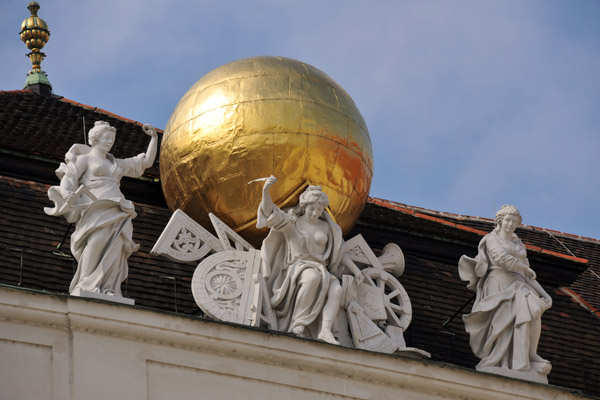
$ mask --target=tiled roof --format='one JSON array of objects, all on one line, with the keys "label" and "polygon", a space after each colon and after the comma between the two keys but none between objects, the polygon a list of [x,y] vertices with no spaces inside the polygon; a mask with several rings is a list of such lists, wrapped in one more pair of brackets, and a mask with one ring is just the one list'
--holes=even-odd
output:
[{"label": "tiled roof", "polygon": [[[130,157],[145,151],[150,140],[143,132],[141,123],[120,117],[107,111],[78,103],[58,96],[48,97],[39,95],[27,90],[18,91],[0,91],[0,151],[5,152],[26,153],[56,161],[62,161],[65,154],[74,143],[84,143],[83,126],[83,117],[85,117],[86,132],[93,126],[95,121],[102,120],[106,121],[117,129],[117,134],[113,154],[119,158]],[[155,165],[146,171],[145,176],[153,178],[159,178],[158,162]]]},{"label": "tiled roof", "polygon": [[[68,294],[68,288],[76,266],[73,259],[57,255],[57,247],[69,226],[65,219],[46,215],[43,211],[44,207],[53,206],[47,197],[48,185],[0,176],[0,277],[0,283],[5,284]],[[129,278],[122,288],[124,295],[136,299],[136,304],[168,311],[175,311],[195,315],[202,315],[191,296],[190,284],[195,265],[179,264],[149,256],[149,251],[166,225],[171,214],[169,210],[137,203],[135,205],[138,216],[134,221],[134,241],[142,247],[129,258]],[[68,234],[61,251],[69,255],[70,236]]]},{"label": "tiled roof", "polygon": [[[75,267],[71,259],[54,254],[68,227],[65,219],[44,215],[43,207],[51,205],[46,194],[50,183],[59,183],[52,173],[72,143],[83,141],[81,116],[85,115],[88,128],[98,119],[106,120],[118,130],[115,151],[117,157],[131,156],[145,150],[148,140],[137,123],[100,110],[64,99],[43,97],[27,91],[0,92],[0,153],[43,159],[38,168],[48,170],[51,180],[16,179],[17,171],[6,170],[0,179],[0,284],[66,293]],[[472,295],[458,276],[457,263],[462,254],[475,255],[480,237],[493,229],[493,221],[438,212],[378,199],[370,199],[361,217],[349,236],[360,233],[376,251],[389,242],[395,242],[403,249],[406,260],[406,271],[400,280],[410,296],[413,307],[413,320],[406,334],[407,344],[431,352],[433,359],[472,368],[477,362],[470,349],[460,314],[470,312]],[[600,241],[540,229],[524,226],[516,232],[528,246],[531,260],[541,282],[553,297],[554,306],[544,314],[540,354],[553,362],[553,370],[549,377],[550,383],[583,391],[589,395],[600,396],[600,315],[589,312],[599,308],[598,281],[594,275],[600,266]],[[138,216],[134,221],[134,240],[142,245],[140,250],[129,258],[130,275],[122,290],[138,305],[193,315],[202,316],[191,295],[190,282],[196,266],[171,262],[149,256],[149,252],[171,215],[170,211],[159,205],[165,202],[141,198],[135,203]],[[157,179],[158,169],[156,163],[146,176]],[[68,254],[69,239],[68,235],[62,250]]]},{"label": "tiled roof", "polygon": [[[470,310],[472,295],[458,277],[456,264],[460,254],[474,251],[477,245],[460,244],[455,236],[452,241],[440,240],[429,235],[427,226],[417,217],[369,203],[351,235],[361,233],[376,251],[391,241],[400,245],[406,257],[406,270],[400,280],[410,296],[413,308],[413,319],[405,337],[408,345],[430,351],[433,359],[472,368],[478,362],[471,352],[460,316]],[[51,204],[47,198],[48,185],[14,178],[0,176],[0,284],[66,293],[75,267],[73,261],[53,254],[68,226],[64,219],[45,215],[42,208]],[[553,371],[549,377],[550,383],[581,390],[591,395],[600,396],[600,321],[581,307],[566,293],[556,288],[545,286],[554,299],[554,306],[544,314],[540,354],[553,362]],[[191,315],[203,316],[192,298],[190,284],[196,266],[170,262],[164,259],[151,257],[148,253],[172,214],[163,208],[136,203],[137,217],[134,221],[134,240],[142,245],[140,250],[129,258],[130,275],[122,290],[139,305]],[[69,253],[68,236],[62,251]],[[445,324],[466,303],[465,309]]]},{"label": "tiled roof", "polygon": [[[600,316],[600,240],[560,232],[527,225],[523,225],[515,231],[528,248],[529,252],[534,251],[555,256],[566,261],[580,262],[587,265],[585,269],[578,277],[576,281],[567,285],[574,296],[580,296],[582,300],[582,305]],[[480,217],[473,217],[440,212],[375,198],[370,198],[369,201],[378,205],[417,216],[421,218],[433,220],[443,225],[453,226],[457,229],[475,233],[481,236],[494,229],[494,220]]]},{"label": "tiled roof", "polygon": [[[384,206],[370,198],[362,215],[348,237],[360,232],[374,249],[382,249],[387,242],[395,242],[403,249],[406,262],[405,274],[399,279],[411,299],[413,310],[413,320],[406,334],[407,345],[428,350],[434,359],[472,368],[479,362],[473,355],[469,346],[469,336],[465,331],[461,316],[469,312],[473,303],[473,292],[468,291],[458,275],[457,265],[461,254],[473,256],[477,253],[477,245],[481,237],[480,233],[461,229],[419,216],[414,213],[400,211],[388,204]],[[542,321],[543,327],[538,353],[552,362],[553,368],[549,378],[551,384],[579,389],[590,395],[600,396],[600,318],[586,310],[566,289],[542,283],[543,269],[547,267],[548,257],[542,254],[530,254],[530,261],[545,289],[553,298],[553,307],[544,313]],[[598,243],[589,242],[590,246],[600,247]]]}]

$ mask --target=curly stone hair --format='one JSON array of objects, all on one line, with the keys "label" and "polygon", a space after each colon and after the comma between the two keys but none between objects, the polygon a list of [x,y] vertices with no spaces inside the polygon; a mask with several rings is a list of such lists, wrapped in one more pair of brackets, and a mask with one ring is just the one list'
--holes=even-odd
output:
[{"label": "curly stone hair", "polygon": [[116,128],[110,126],[108,122],[102,121],[96,121],[93,128],[90,129],[88,133],[88,141],[90,146],[94,146],[100,139],[103,133],[107,131],[116,132]]},{"label": "curly stone hair", "polygon": [[495,219],[496,229],[498,229],[501,225],[502,219],[507,215],[513,215],[518,216],[519,220],[519,226],[522,222],[522,217],[518,209],[513,205],[507,204],[508,205],[504,205],[496,212]]},{"label": "curly stone hair", "polygon": [[291,211],[294,215],[299,216],[303,215],[307,206],[313,204],[319,204],[326,208],[329,204],[328,196],[322,191],[322,186],[311,185],[300,195],[299,202]]}]

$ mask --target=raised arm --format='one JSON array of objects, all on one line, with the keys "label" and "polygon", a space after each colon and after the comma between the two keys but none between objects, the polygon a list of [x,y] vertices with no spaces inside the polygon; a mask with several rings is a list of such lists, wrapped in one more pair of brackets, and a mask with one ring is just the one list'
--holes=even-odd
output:
[{"label": "raised arm", "polygon": [[151,140],[148,146],[148,148],[145,154],[144,159],[143,165],[144,169],[151,167],[153,163],[156,156],[158,143],[158,136],[156,130],[153,126],[149,124],[144,124],[142,130],[143,128],[144,133],[151,137]]},{"label": "raised arm", "polygon": [[277,182],[277,178],[275,176],[271,175],[265,182],[263,187],[261,207],[262,211],[265,216],[269,216],[273,212],[274,204],[271,198],[269,190],[271,186]]}]

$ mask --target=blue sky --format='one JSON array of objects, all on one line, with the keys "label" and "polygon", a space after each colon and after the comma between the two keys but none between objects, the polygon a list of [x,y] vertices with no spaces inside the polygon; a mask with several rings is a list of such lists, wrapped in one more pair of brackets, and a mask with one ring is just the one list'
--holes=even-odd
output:
[{"label": "blue sky", "polygon": [[[58,95],[163,128],[178,100],[195,81],[214,68],[240,58],[261,55],[278,55],[301,60],[326,72],[351,95],[366,120],[373,144],[375,167],[371,196],[436,210],[491,218],[502,203],[516,204],[527,224],[600,239],[600,2],[592,0],[563,1],[547,0],[442,0],[336,1],[116,0],[90,1],[42,0],[39,15],[49,24],[51,36],[42,65]],[[21,89],[30,65],[18,36],[21,21],[28,16],[27,1],[0,0],[0,90]]]}]

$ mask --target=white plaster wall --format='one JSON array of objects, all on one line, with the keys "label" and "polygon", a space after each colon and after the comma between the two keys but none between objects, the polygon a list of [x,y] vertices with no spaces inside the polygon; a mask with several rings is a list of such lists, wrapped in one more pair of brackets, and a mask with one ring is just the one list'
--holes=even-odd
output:
[{"label": "white plaster wall", "polygon": [[7,394],[11,394],[12,400],[47,399],[51,399],[51,392],[47,389],[52,387],[52,377],[53,373],[52,358],[52,347],[9,340],[0,340],[0,365],[3,366],[0,379],[0,386],[2,391]]},{"label": "white plaster wall", "polygon": [[410,359],[335,346],[246,327],[152,311],[145,309],[62,295],[53,295],[0,287],[0,399],[54,399],[58,400],[155,399],[271,399],[282,400],[305,399],[537,399],[577,399],[582,397],[563,389],[486,374],[436,362]]}]

